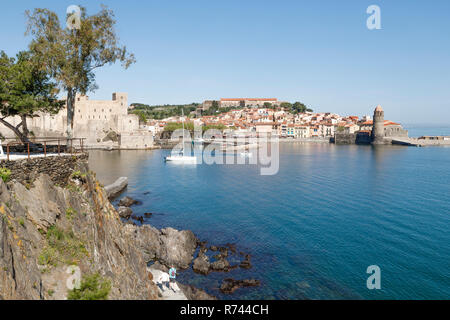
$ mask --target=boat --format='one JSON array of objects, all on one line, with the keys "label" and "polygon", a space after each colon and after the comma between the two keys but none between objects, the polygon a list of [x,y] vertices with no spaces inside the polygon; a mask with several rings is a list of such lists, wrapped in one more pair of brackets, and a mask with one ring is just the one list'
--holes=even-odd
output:
[{"label": "boat", "polygon": [[194,156],[189,156],[185,155],[185,149],[184,128],[184,113],[182,109],[182,113],[183,121],[182,119],[183,129],[183,142],[181,151],[176,154],[173,154],[173,153],[169,156],[168,156],[163,159],[167,162],[167,161],[177,163],[181,163],[196,164],[198,159]]},{"label": "boat", "polygon": [[252,158],[253,154],[250,152],[243,152],[239,154],[241,155],[240,156],[248,158]]}]

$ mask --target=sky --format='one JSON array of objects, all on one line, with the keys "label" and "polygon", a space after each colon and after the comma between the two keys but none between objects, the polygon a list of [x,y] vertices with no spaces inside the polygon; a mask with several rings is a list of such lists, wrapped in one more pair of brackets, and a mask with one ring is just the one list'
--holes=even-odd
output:
[{"label": "sky", "polygon": [[[101,2],[114,11],[117,21],[116,30],[122,44],[136,56],[138,62],[125,71],[119,64],[105,67],[97,72],[96,80],[99,88],[89,94],[91,99],[111,99],[112,91],[129,92],[129,103],[162,104],[181,104],[213,99],[251,97],[277,98],[283,101],[300,101],[319,112],[334,112],[343,115],[371,115],[376,105],[382,104],[388,119],[411,124],[450,124],[450,0],[425,1],[421,0],[369,0],[318,1],[188,0],[179,1],[105,0],[15,0],[2,3],[0,26],[0,49],[11,55],[27,48],[31,38],[24,35],[26,28],[25,11],[38,7],[47,8],[57,13],[65,24],[66,8],[74,4],[86,7],[89,15],[99,12]],[[366,23],[370,15],[366,11],[370,5],[379,5],[381,14],[381,30],[368,30]]]}]

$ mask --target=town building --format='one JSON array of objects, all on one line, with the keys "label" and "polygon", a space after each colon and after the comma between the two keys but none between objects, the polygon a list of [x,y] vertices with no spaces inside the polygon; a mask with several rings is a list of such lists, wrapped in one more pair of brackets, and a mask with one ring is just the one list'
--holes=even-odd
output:
[{"label": "town building", "polygon": [[246,107],[253,106],[262,107],[266,104],[274,105],[278,104],[278,100],[275,98],[221,98],[220,101],[220,106],[223,107]]}]

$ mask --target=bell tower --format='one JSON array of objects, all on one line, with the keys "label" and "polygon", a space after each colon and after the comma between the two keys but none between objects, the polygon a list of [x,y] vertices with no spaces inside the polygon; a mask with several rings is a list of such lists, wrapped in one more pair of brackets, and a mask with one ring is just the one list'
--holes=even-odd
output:
[{"label": "bell tower", "polygon": [[382,105],[378,105],[375,110],[374,113],[373,119],[372,138],[372,144],[384,144],[384,135],[385,137],[384,128],[384,111],[381,106]]}]

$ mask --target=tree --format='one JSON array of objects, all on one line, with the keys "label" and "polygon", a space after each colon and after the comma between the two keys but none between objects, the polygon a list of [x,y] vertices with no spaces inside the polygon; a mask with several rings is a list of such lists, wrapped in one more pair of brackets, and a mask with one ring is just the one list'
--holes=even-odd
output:
[{"label": "tree", "polygon": [[312,112],[313,110],[309,108],[307,108],[307,106],[300,102],[296,102],[292,105],[292,109],[294,113],[299,113]]},{"label": "tree", "polygon": [[67,134],[70,139],[73,133],[73,122],[75,98],[77,93],[85,94],[96,89],[95,76],[95,70],[108,64],[112,64],[118,61],[122,62],[122,66],[126,69],[135,62],[134,55],[128,53],[126,47],[118,45],[118,39],[114,27],[115,23],[114,13],[103,5],[101,11],[94,15],[88,16],[85,8],[80,8],[80,12],[74,18],[73,15],[67,17],[69,26],[73,19],[78,19],[78,23],[72,27],[62,28],[57,14],[47,9],[34,9],[33,13],[27,11],[28,23],[27,34],[31,34],[33,38],[29,48],[43,61],[42,66],[48,70],[58,83],[67,93]]},{"label": "tree", "polygon": [[[23,142],[29,142],[29,132],[27,124],[27,118],[37,116],[37,112],[57,113],[64,106],[64,102],[57,99],[58,90],[56,84],[50,78],[49,74],[39,67],[40,61],[29,52],[19,52],[16,59],[8,57],[3,51],[0,54],[0,122],[8,128],[12,130],[17,137]],[[6,119],[13,116],[19,116],[22,120],[17,126],[11,125]]]},{"label": "tree", "polygon": [[139,122],[143,124],[146,124],[148,120],[147,117],[146,113],[144,111],[140,110],[134,110],[130,113],[137,115],[139,118]]},{"label": "tree", "polygon": [[285,109],[286,111],[290,112],[292,109],[292,104],[288,102],[282,102],[280,105],[280,107]]}]

